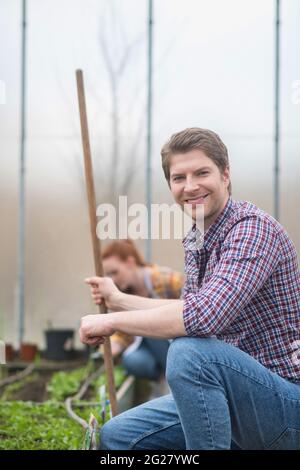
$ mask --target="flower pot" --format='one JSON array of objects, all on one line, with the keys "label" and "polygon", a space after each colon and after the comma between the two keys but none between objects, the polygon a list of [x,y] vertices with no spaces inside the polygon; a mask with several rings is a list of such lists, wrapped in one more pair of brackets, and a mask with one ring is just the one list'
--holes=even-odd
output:
[{"label": "flower pot", "polygon": [[21,344],[20,355],[20,359],[26,362],[33,362],[38,351],[38,349],[36,345],[35,344],[27,343],[23,343]]},{"label": "flower pot", "polygon": [[14,358],[14,350],[12,345],[10,344],[6,344],[5,347],[5,356],[6,362],[11,362]]},{"label": "flower pot", "polygon": [[75,355],[74,344],[74,330],[70,329],[51,329],[45,331],[46,343],[46,347],[45,358],[52,360],[67,360],[74,359]]}]

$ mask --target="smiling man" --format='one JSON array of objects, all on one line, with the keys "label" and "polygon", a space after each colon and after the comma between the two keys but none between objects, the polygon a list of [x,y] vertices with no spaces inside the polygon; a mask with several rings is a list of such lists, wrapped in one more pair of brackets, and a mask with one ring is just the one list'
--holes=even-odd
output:
[{"label": "smiling man", "polygon": [[173,135],[162,149],[162,166],[173,197],[180,206],[191,205],[193,217],[196,223],[198,205],[204,205],[204,243],[200,246],[194,245],[198,230],[195,224],[184,240],[186,282],[181,300],[148,299],[121,293],[109,278],[91,278],[93,298],[97,304],[104,299],[113,313],[105,315],[90,315],[83,317],[80,332],[82,342],[93,345],[98,344],[118,330],[128,334],[173,339],[168,354],[167,377],[172,393],[144,404],[114,418],[103,427],[101,434],[101,449],[154,449],[173,450],[230,449],[233,443],[244,449],[300,449],[300,362],[296,350],[300,337],[300,282],[296,251],[286,231],[277,221],[250,202],[232,200],[227,148],[213,131],[191,128]]}]

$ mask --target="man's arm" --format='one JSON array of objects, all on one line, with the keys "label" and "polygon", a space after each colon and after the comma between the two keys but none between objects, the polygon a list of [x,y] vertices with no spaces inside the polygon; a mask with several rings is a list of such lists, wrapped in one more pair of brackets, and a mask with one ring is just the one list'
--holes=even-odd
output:
[{"label": "man's arm", "polygon": [[174,300],[173,303],[161,306],[153,309],[124,312],[116,312],[111,314],[111,319],[113,328],[124,333],[139,336],[166,339],[174,338],[180,336],[186,336],[183,320],[183,302],[180,300]]},{"label": "man's arm", "polygon": [[117,304],[115,310],[123,310],[127,311],[138,310],[144,310],[153,309],[166,306],[178,302],[178,299],[156,299],[138,296],[136,295],[127,294],[120,292],[120,295],[116,298]]},{"label": "man's arm", "polygon": [[119,311],[146,310],[161,307],[178,302],[178,299],[155,299],[133,295],[123,293],[115,285],[111,278],[105,277],[93,277],[85,279],[85,282],[90,286],[93,299],[96,304],[100,304],[104,300],[109,309],[115,311]]},{"label": "man's arm", "polygon": [[105,337],[110,336],[117,331],[136,336],[150,337],[164,339],[168,339],[186,335],[183,319],[183,302],[176,299],[173,303],[153,309],[122,312],[114,312],[109,314],[99,315],[90,315],[83,317],[81,321],[80,336],[82,342],[93,345],[102,343]]}]

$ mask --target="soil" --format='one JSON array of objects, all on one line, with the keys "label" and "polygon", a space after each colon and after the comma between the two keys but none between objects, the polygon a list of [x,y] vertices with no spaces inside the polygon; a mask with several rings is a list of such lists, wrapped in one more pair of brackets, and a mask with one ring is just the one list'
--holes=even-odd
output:
[{"label": "soil", "polygon": [[18,400],[25,401],[42,402],[48,399],[48,395],[46,387],[53,373],[44,373],[39,375],[32,380],[26,381],[20,389],[10,393],[9,400]]}]

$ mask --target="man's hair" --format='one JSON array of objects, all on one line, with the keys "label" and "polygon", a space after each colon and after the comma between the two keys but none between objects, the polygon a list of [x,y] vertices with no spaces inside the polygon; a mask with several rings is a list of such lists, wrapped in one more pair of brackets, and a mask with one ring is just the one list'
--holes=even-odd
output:
[{"label": "man's hair", "polygon": [[106,259],[112,256],[116,256],[122,261],[126,261],[129,256],[133,257],[137,265],[142,267],[147,265],[142,255],[138,250],[135,245],[133,241],[129,239],[123,240],[117,240],[110,243],[103,249],[102,255],[102,259]]},{"label": "man's hair", "polygon": [[[161,152],[162,160],[162,165],[165,177],[170,187],[170,169],[171,157],[180,153],[186,153],[195,149],[202,150],[218,167],[221,173],[224,173],[225,169],[229,169],[229,162],[227,148],[218,135],[212,131],[206,129],[196,128],[188,128],[172,135],[162,148]],[[231,182],[229,182],[228,191],[230,195],[232,191]]]}]

